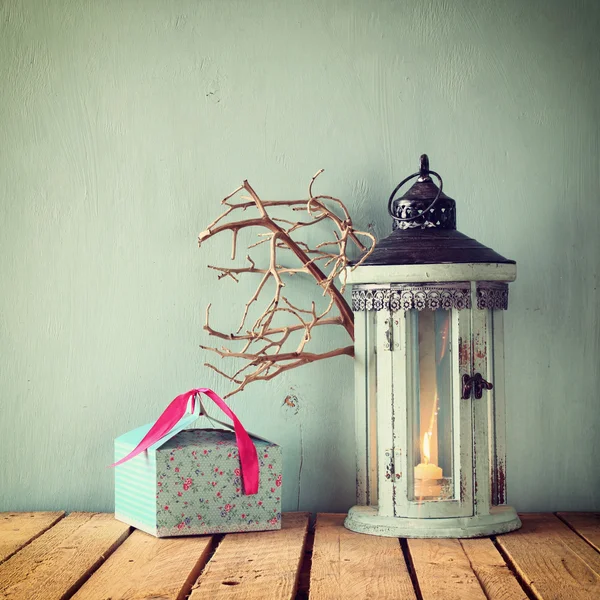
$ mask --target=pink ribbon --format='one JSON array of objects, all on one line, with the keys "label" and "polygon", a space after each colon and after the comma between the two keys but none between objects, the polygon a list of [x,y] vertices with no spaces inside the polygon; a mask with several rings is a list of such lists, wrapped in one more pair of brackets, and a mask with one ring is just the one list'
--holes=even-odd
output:
[{"label": "pink ribbon", "polygon": [[233,422],[240,460],[242,481],[245,495],[252,495],[258,493],[259,473],[257,451],[249,435],[235,414],[215,392],[207,388],[197,388],[176,397],[165,410],[137,446],[127,455],[110,466],[115,467],[133,458],[146,450],[165,436],[174,428],[187,411],[188,403],[191,399],[193,413],[197,395],[203,393],[211,399]]}]

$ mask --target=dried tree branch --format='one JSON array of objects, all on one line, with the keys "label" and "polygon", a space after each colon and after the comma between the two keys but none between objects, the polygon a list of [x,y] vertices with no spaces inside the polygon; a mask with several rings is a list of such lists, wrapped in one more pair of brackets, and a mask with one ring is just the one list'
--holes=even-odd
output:
[{"label": "dried tree branch", "polygon": [[[375,239],[370,233],[354,229],[349,213],[343,203],[335,197],[322,195],[313,196],[312,187],[321,170],[310,180],[308,200],[262,200],[247,181],[222,200],[227,209],[198,236],[199,245],[222,232],[229,231],[232,236],[232,259],[236,256],[238,234],[242,229],[259,228],[259,240],[249,245],[249,249],[269,243],[269,263],[267,267],[258,267],[250,255],[245,256],[249,266],[241,267],[208,266],[218,272],[218,279],[229,277],[238,282],[238,277],[247,274],[259,274],[261,278],[253,294],[244,306],[239,326],[235,333],[225,333],[215,329],[209,323],[210,304],[206,310],[205,329],[211,336],[243,345],[237,352],[227,347],[200,346],[222,358],[235,358],[246,363],[231,376],[211,363],[206,365],[238,386],[227,397],[241,391],[252,381],[267,381],[286,371],[313,362],[341,355],[353,356],[353,346],[348,346],[321,353],[308,352],[305,347],[312,341],[314,327],[342,326],[353,340],[354,335],[353,314],[343,296],[349,244],[365,254],[360,262],[373,250]],[[281,293],[285,285],[283,276],[310,275],[329,299],[327,307],[319,313],[313,300],[307,309],[294,304]],[[306,228],[331,223],[333,239],[322,241],[311,248],[305,241],[297,239],[297,235]],[[244,331],[250,311],[266,290],[267,285],[273,288],[273,294],[263,311],[249,328]],[[284,208],[294,212],[305,211],[309,219],[295,221],[279,216],[271,216],[270,211]],[[252,208],[258,210],[258,216],[227,222],[228,217]],[[298,266],[283,266],[278,256],[282,251],[284,259],[293,256],[298,262]],[[241,190],[248,194],[239,197],[245,202],[236,202],[231,200]],[[294,339],[298,340],[294,351],[284,351]],[[337,280],[342,281],[340,290],[336,285]],[[334,308],[338,314],[332,315]]]}]

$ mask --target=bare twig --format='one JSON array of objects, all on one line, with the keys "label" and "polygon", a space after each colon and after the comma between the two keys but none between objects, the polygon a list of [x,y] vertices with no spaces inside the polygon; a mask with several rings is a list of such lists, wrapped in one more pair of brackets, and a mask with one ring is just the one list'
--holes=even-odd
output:
[{"label": "bare twig", "polygon": [[[205,329],[211,336],[243,345],[239,351],[226,347],[219,348],[200,346],[222,358],[236,358],[247,363],[231,375],[211,363],[206,365],[238,386],[227,397],[241,391],[250,383],[256,381],[267,381],[286,371],[313,362],[341,355],[353,356],[353,346],[348,346],[321,353],[307,352],[306,348],[313,336],[313,328],[332,325],[344,327],[352,340],[354,335],[353,314],[343,295],[348,258],[347,253],[349,243],[364,253],[362,260],[373,250],[375,240],[370,233],[354,229],[349,213],[343,203],[333,196],[313,195],[313,185],[321,170],[310,180],[308,200],[263,201],[246,181],[221,202],[228,208],[198,236],[198,245],[218,234],[228,230],[232,235],[232,259],[235,258],[238,233],[244,228],[257,227],[263,229],[259,234],[259,240],[249,245],[249,249],[269,243],[269,263],[266,268],[258,267],[253,259],[247,254],[248,267],[208,267],[218,272],[218,278],[230,277],[237,282],[239,276],[248,273],[261,275],[258,285],[243,310],[239,327],[235,333],[225,333],[212,328],[209,323],[210,304],[206,310]],[[297,275],[302,273],[312,276],[329,300],[327,307],[319,314],[313,301],[308,309],[297,306],[281,293],[285,285],[282,277]],[[324,241],[312,247],[295,237],[301,229],[331,222],[333,239]],[[249,329],[244,331],[250,310],[272,281],[274,288],[273,295],[262,312]],[[283,208],[296,212],[304,210],[309,218],[304,221],[271,216],[269,211]],[[234,221],[225,221],[226,217],[252,208],[258,210],[258,216]],[[300,263],[296,266],[283,266],[278,259],[279,252],[289,252]],[[240,197],[244,202],[235,203],[230,200],[241,190],[248,194]],[[283,351],[292,342],[292,337],[297,339],[295,351]],[[331,315],[334,308],[339,313],[335,316]],[[336,280],[341,282],[340,290],[336,285]]]}]

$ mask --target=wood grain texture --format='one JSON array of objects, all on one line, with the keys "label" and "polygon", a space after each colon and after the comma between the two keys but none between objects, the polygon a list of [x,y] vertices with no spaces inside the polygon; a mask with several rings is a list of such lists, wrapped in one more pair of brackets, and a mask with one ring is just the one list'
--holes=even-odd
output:
[{"label": "wood grain texture", "polygon": [[0,513],[0,563],[4,562],[18,550],[40,535],[65,515],[63,511],[56,512],[10,512]]},{"label": "wood grain texture", "polygon": [[455,539],[412,539],[408,541],[408,546],[423,600],[443,599],[448,600],[486,600],[486,596],[459,541]]},{"label": "wood grain texture", "polygon": [[317,518],[310,581],[310,600],[359,600],[363,599],[392,600],[415,599],[416,597],[398,539],[365,535],[349,531],[343,525],[345,515],[333,514],[319,514]]},{"label": "wood grain texture", "polygon": [[527,596],[503,558],[490,539],[486,538],[478,539],[464,539],[459,541],[470,563],[471,568],[475,574],[488,600],[527,600]]},{"label": "wood grain texture", "polygon": [[534,514],[521,515],[523,527],[515,532],[497,537],[497,542],[504,551],[518,573],[536,598],[558,600],[591,600],[600,598],[600,554],[554,515]]},{"label": "wood grain texture", "polygon": [[185,598],[198,577],[209,555],[212,540],[210,536],[159,539],[140,531],[134,531],[83,586],[73,598],[77,600],[105,600],[111,598],[122,600],[136,600],[148,598],[159,598],[163,600],[179,600]]},{"label": "wood grain texture", "polygon": [[600,551],[600,513],[566,512],[558,512],[558,516],[569,525],[580,535],[597,550]]},{"label": "wood grain texture", "polygon": [[129,526],[116,520],[110,514],[80,513],[72,513],[9,559],[0,566],[0,597],[4,599],[25,600],[58,600],[73,593],[97,567],[129,534]]},{"label": "wood grain texture", "polygon": [[281,600],[294,598],[296,591],[308,527],[309,517],[308,513],[287,513],[282,516],[282,530],[252,533],[228,534],[221,542],[193,590],[189,600],[217,600],[221,599],[252,600]]}]

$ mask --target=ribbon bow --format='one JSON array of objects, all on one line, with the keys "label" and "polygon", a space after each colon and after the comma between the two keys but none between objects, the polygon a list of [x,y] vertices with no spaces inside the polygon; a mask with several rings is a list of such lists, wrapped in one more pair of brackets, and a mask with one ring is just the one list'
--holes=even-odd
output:
[{"label": "ribbon bow", "polygon": [[208,388],[198,388],[189,391],[176,397],[168,406],[136,447],[130,453],[110,466],[115,467],[131,459],[145,451],[169,433],[188,412],[188,406],[191,402],[192,415],[197,407],[195,402],[201,410],[200,414],[205,414],[200,398],[201,393],[207,395],[233,422],[240,460],[241,473],[245,495],[252,495],[258,493],[259,473],[257,451],[249,435],[237,417],[227,405],[215,392]]}]

